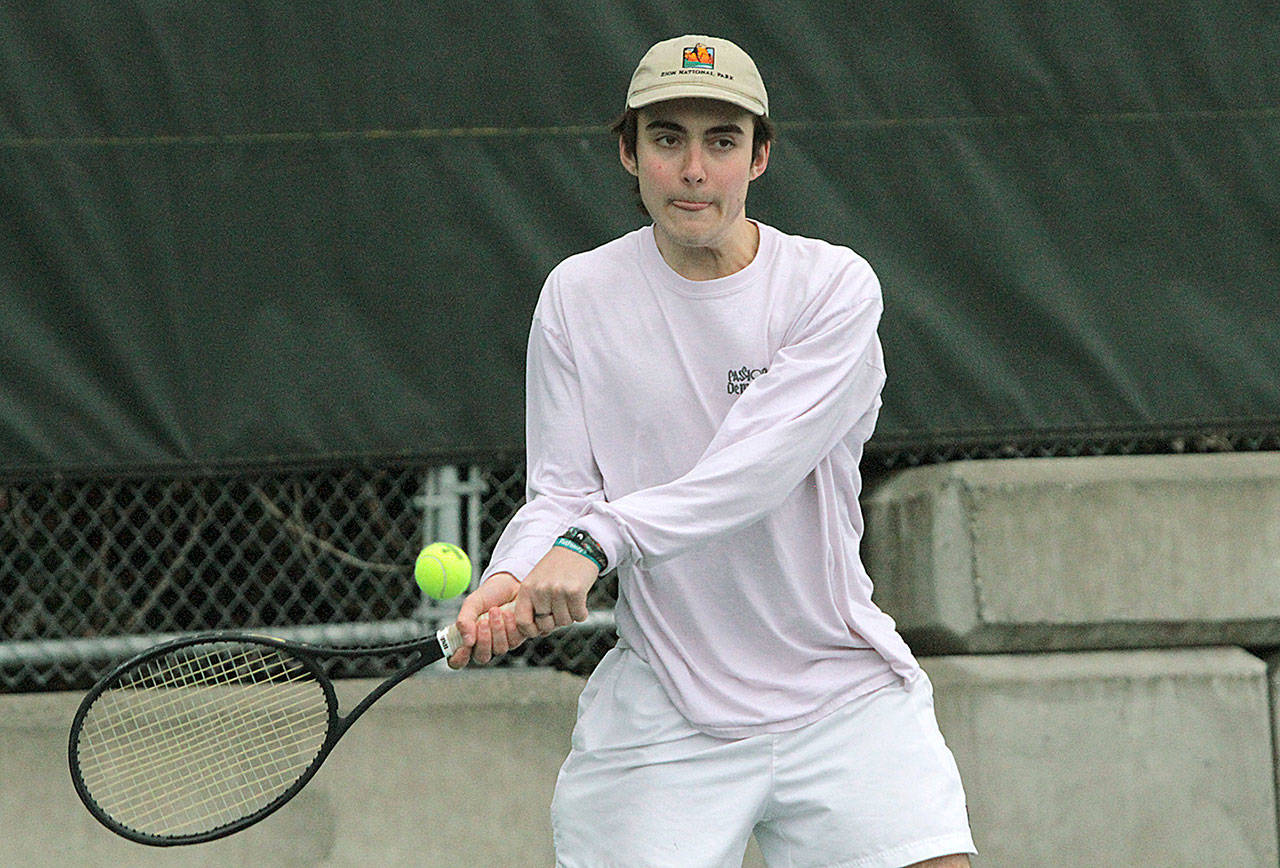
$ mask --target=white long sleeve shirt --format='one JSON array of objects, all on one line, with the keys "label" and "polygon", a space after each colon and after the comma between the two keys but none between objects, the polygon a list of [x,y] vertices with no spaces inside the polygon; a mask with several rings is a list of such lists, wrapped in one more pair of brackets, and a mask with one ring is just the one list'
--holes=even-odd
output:
[{"label": "white long sleeve shirt", "polygon": [[675,273],[660,256],[651,226],[564,261],[548,276],[535,312],[527,355],[527,500],[503,533],[485,576],[504,570],[522,579],[564,530],[573,524],[590,532],[618,568],[620,593],[615,611],[620,640],[649,662],[682,715],[704,732],[729,737],[796,728],[871,690],[900,679],[913,682],[920,670],[892,622],[871,600],[872,584],[860,561],[859,461],[878,414],[885,371],[876,331],[882,307],[878,281],[868,264],[849,249],[782,233],[760,223],[760,246],[750,266],[726,278],[692,282]]}]

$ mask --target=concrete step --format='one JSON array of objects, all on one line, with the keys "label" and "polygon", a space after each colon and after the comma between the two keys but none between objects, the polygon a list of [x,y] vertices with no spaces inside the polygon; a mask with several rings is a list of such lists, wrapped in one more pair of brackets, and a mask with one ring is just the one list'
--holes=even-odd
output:
[{"label": "concrete step", "polygon": [[974,868],[1030,868],[1065,865],[1273,868],[1277,863],[1276,801],[1265,663],[1238,648],[935,657],[921,660],[935,686],[937,717],[963,775],[976,843],[981,853]]},{"label": "concrete step", "polygon": [[901,471],[866,493],[863,503],[867,526],[863,552],[879,605],[893,616],[917,653],[1032,651],[1221,644],[1261,647],[1280,647],[1280,453],[1072,458],[960,462]]}]

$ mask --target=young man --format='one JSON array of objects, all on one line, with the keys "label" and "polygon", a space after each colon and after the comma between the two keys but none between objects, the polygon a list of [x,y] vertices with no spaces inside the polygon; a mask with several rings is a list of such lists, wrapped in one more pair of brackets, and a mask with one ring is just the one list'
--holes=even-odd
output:
[{"label": "young man", "polygon": [[619,570],[618,645],[600,663],[583,692],[570,755],[561,770],[552,811],[558,864],[565,866],[738,866],[752,832],[770,864],[793,866],[961,866],[973,849],[959,775],[934,721],[931,686],[887,616],[876,609],[858,551],[861,532],[859,460],[877,417],[884,374],[877,328],[881,307],[879,284],[867,263],[848,249],[782,233],[746,218],[747,188],[768,166],[771,147],[767,94],[753,61],[731,41],[705,36],[687,36],[655,44],[635,69],[619,131],[621,164],[634,176],[652,225],[561,263],[548,277],[534,315],[527,368],[528,501],[507,526],[480,588],[465,600],[458,621],[466,643],[450,664],[482,663],[530,638],[587,617],[586,593],[605,569]]}]

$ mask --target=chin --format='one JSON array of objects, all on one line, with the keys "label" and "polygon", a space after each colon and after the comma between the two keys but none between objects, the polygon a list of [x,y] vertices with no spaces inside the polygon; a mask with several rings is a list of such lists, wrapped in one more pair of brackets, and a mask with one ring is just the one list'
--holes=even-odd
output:
[{"label": "chin", "polygon": [[711,248],[717,246],[717,237],[709,234],[696,234],[672,232],[668,231],[666,235],[673,244],[685,248]]},{"label": "chin", "polygon": [[721,235],[722,227],[718,226],[706,226],[690,225],[685,221],[670,221],[661,226],[666,235],[674,242],[683,246],[696,247],[714,246]]}]

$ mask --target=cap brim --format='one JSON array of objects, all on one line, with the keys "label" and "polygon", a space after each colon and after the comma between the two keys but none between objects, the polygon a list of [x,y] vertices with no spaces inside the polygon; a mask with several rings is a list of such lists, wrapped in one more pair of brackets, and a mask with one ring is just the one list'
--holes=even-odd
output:
[{"label": "cap brim", "polygon": [[633,95],[628,99],[627,108],[637,109],[660,102],[683,98],[698,98],[715,100],[732,104],[744,109],[757,116],[767,116],[767,109],[758,99],[721,88],[708,88],[704,86],[685,84],[664,84]]}]

